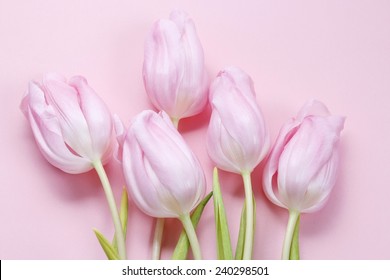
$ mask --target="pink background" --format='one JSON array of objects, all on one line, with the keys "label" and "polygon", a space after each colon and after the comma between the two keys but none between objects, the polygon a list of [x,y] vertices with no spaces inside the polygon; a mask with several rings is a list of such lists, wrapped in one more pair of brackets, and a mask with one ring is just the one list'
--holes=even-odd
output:
[{"label": "pink background", "polygon": [[[144,91],[141,74],[145,34],[157,18],[168,17],[171,8],[185,9],[195,21],[205,52],[207,66],[213,78],[221,68],[231,65],[239,66],[251,75],[273,140],[284,122],[296,113],[307,99],[315,98],[325,102],[333,113],[348,116],[341,142],[341,163],[338,181],[327,205],[318,213],[303,215],[301,222],[301,255],[303,259],[390,259],[390,1],[384,1],[182,1],[116,1],[91,0],[47,1],[0,0],[0,74],[1,116],[0,255],[1,259],[105,259],[92,231],[94,226],[110,237],[113,233],[113,227],[100,183],[94,171],[81,175],[64,174],[46,162],[37,149],[27,122],[19,109],[19,104],[30,79],[40,80],[44,72],[55,71],[69,76],[82,73],[111,109],[126,122],[143,109],[152,108]],[[255,259],[279,259],[288,212],[267,201],[260,187],[261,167],[252,174],[257,202],[257,228],[254,255]],[[149,259],[153,221],[131,205],[129,214],[128,255],[130,259]],[[203,163],[208,182],[211,182],[212,163],[208,160],[204,140],[209,116],[208,112],[182,122],[180,131]],[[221,180],[234,247],[244,195],[241,177],[222,172]],[[210,203],[201,221],[198,232],[204,258],[216,259],[213,210]],[[163,245],[163,258],[169,258],[178,236],[179,223],[170,219]],[[106,167],[118,200],[123,180],[119,164],[112,162]]]}]

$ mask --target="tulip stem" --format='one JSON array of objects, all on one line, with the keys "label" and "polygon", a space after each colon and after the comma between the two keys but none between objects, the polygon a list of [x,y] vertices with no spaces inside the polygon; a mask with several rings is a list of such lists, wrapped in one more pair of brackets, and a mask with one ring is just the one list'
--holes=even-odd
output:
[{"label": "tulip stem", "polygon": [[104,168],[100,160],[92,163],[101,181],[106,197],[112,217],[115,229],[115,234],[118,248],[119,258],[125,261],[126,257],[126,251],[124,235],[117,207],[115,201],[111,186]]},{"label": "tulip stem", "polygon": [[292,240],[294,233],[297,221],[298,221],[300,214],[298,211],[290,210],[289,213],[289,217],[285,236],[283,245],[282,258],[284,260],[288,260],[290,259],[290,255]]},{"label": "tulip stem", "polygon": [[153,243],[152,248],[152,259],[155,260],[160,260],[161,244],[163,234],[165,218],[157,218],[155,227]]},{"label": "tulip stem", "polygon": [[179,218],[182,223],[185,230],[191,246],[194,258],[197,260],[201,260],[202,259],[200,247],[196,234],[195,230],[193,225],[189,214],[184,214],[179,217]]},{"label": "tulip stem", "polygon": [[300,217],[298,217],[295,227],[294,232],[292,238],[290,253],[289,258],[291,260],[298,260],[300,259],[299,246],[299,233],[300,221]]},{"label": "tulip stem", "polygon": [[253,218],[254,220],[253,213],[253,195],[251,179],[251,172],[243,172],[242,175],[244,183],[245,194],[246,212],[246,222],[245,237],[243,255],[243,260],[250,260],[252,257],[253,246],[254,232],[254,226],[253,228],[254,223]]}]

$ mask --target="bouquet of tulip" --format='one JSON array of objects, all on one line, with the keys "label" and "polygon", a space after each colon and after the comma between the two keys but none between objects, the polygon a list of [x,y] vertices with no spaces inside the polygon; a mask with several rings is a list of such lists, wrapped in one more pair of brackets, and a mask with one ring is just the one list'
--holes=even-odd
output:
[{"label": "bouquet of tulip", "polygon": [[[344,117],[331,115],[323,103],[313,100],[308,101],[294,118],[290,119],[282,128],[272,148],[267,128],[257,100],[252,79],[247,73],[236,67],[224,68],[210,84],[206,71],[202,46],[196,32],[194,22],[183,11],[173,11],[168,19],[159,20],[153,26],[145,41],[143,75],[146,92],[158,112],[145,110],[134,117],[129,127],[125,127],[119,117],[111,114],[108,108],[82,76],[76,76],[68,80],[56,74],[46,74],[41,83],[31,82],[21,104],[21,108],[29,122],[37,144],[44,157],[53,165],[67,173],[78,174],[94,169],[99,177],[111,212],[115,233],[112,242],[96,229],[95,233],[108,259],[126,259],[126,247],[128,196],[145,214],[157,218],[152,246],[152,259],[159,259],[165,218],[177,218],[182,222],[183,229],[172,257],[174,259],[186,259],[190,247],[195,259],[203,259],[196,233],[196,228],[206,204],[213,196],[218,259],[251,260],[255,233],[256,207],[252,188],[251,173],[262,160],[266,159],[263,175],[263,188],[266,196],[275,204],[289,210],[289,217],[282,253],[282,259],[299,259],[299,214],[318,210],[326,201],[336,180],[339,138],[344,124]],[[203,111],[209,102],[212,109],[207,135],[207,151],[215,165],[212,190],[206,195],[206,179],[200,163],[179,132],[180,119],[191,117]],[[245,192],[238,241],[233,255],[225,208],[218,176],[218,169],[242,175]],[[114,155],[121,163],[126,185],[118,208],[104,166]]]}]

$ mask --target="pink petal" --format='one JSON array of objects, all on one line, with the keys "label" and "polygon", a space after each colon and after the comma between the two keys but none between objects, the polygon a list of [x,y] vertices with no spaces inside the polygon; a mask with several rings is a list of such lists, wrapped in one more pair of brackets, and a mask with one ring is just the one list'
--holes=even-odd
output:
[{"label": "pink petal", "polygon": [[[269,139],[263,116],[255,98],[255,94],[253,91],[253,83],[249,76],[245,74],[240,70],[234,69],[231,73],[227,71],[221,72],[212,85],[210,90],[211,102],[214,110],[220,118],[224,130],[219,130],[226,133],[221,134],[219,140],[225,155],[230,158],[230,162],[234,162],[240,167],[240,171],[252,171],[265,156],[269,147]],[[238,73],[237,81],[234,73]],[[218,159],[212,158],[215,162]]]},{"label": "pink petal", "polygon": [[202,47],[196,32],[195,26],[193,22],[184,12],[178,11],[173,11],[169,20],[160,20],[153,25],[152,29],[145,42],[143,74],[145,87],[149,97],[154,105],[160,110],[166,111],[170,116],[178,119],[194,115],[202,111],[207,103],[208,78],[204,65],[204,56]]},{"label": "pink petal", "polygon": [[111,157],[113,145],[113,127],[111,114],[106,105],[88,84],[85,78],[80,76],[70,78],[69,85],[75,88],[79,95],[79,105],[88,126],[90,138],[92,142],[94,156],[93,160],[98,160],[102,158],[106,159]]},{"label": "pink petal", "polygon": [[114,126],[116,135],[117,143],[116,148],[114,152],[114,157],[117,161],[121,163],[123,158],[122,156],[123,154],[123,147],[126,135],[126,133],[125,128],[122,121],[120,120],[119,116],[115,114],[113,117]]},{"label": "pink petal", "polygon": [[202,197],[205,190],[205,179],[199,163],[181,137],[170,121],[168,123],[168,116],[163,112],[159,115],[151,111],[145,111],[136,116],[131,125],[126,137],[123,152],[123,161],[124,171],[131,185],[131,191],[134,192],[135,198],[141,200],[137,203],[143,207],[143,211],[157,217],[177,217],[182,214],[189,213]]},{"label": "pink petal", "polygon": [[160,117],[154,114],[146,115],[141,117],[147,118],[147,121],[140,120],[133,123],[132,126],[135,136],[143,151],[144,155],[149,161],[152,167],[157,174],[162,184],[168,188],[174,188],[184,182],[188,181],[188,171],[193,169],[192,154],[176,129],[172,128],[170,129],[162,123]]},{"label": "pink petal", "polygon": [[275,204],[281,207],[288,208],[284,196],[280,194],[278,188],[276,178],[278,174],[278,167],[280,158],[283,152],[284,148],[286,144],[294,134],[296,130],[299,125],[299,122],[291,120],[284,125],[280,131],[275,143],[270,153],[263,171],[263,183],[264,191],[267,197]]},{"label": "pink petal", "polygon": [[[127,184],[132,199],[142,211],[151,216],[156,217],[177,217],[168,209],[164,209],[158,197],[158,192],[150,190],[150,189],[155,187],[147,175],[143,166],[135,163],[143,162],[143,154],[134,137],[127,136],[126,139],[126,143],[123,148],[123,171]],[[138,186],[149,186],[144,188]]]},{"label": "pink petal", "polygon": [[288,199],[290,208],[301,210],[303,201],[309,185],[314,180],[318,173],[329,161],[332,156],[335,147],[339,139],[339,131],[333,127],[332,119],[339,123],[342,119],[336,120],[335,118],[317,117],[306,117],[297,132],[285,147],[282,155],[279,160],[278,177],[279,188],[281,192],[285,194]]},{"label": "pink petal", "polygon": [[[195,28],[193,21],[187,17],[185,21],[183,21],[183,27],[181,33],[181,40],[183,55],[184,57],[183,64],[180,68],[182,69],[183,73],[181,77],[179,89],[177,93],[176,106],[177,106],[176,115],[186,117],[200,113],[204,108],[207,102],[208,96],[208,77],[205,70],[203,49]],[[177,27],[181,30],[180,26]]]},{"label": "pink petal", "polygon": [[296,119],[299,121],[303,121],[304,118],[308,116],[327,116],[331,115],[327,107],[321,102],[314,99],[312,99],[306,102],[306,103],[301,109],[298,113]]},{"label": "pink petal", "polygon": [[160,110],[164,110],[172,117],[175,111],[177,90],[177,86],[180,80],[182,73],[182,69],[178,68],[183,65],[183,54],[180,48],[180,33],[175,24],[171,21],[162,19],[157,22],[153,27],[151,32],[147,38],[145,44],[143,73],[145,86],[149,97],[154,105]]},{"label": "pink petal", "polygon": [[301,209],[303,209],[302,212],[313,212],[319,210],[324,204],[326,202],[335,183],[338,164],[338,158],[337,147],[335,147],[333,152],[332,157],[323,167],[317,174],[310,183],[305,194],[302,204]]},{"label": "pink petal", "polygon": [[228,132],[223,125],[220,117],[217,111],[213,111],[211,117],[207,133],[207,150],[210,157],[216,164],[219,168],[230,172],[237,173],[241,173],[242,166],[245,161],[244,157],[244,153],[241,148],[239,144],[230,136]]},{"label": "pink petal", "polygon": [[36,83],[30,83],[29,88],[29,94],[22,101],[23,110],[25,110],[38,146],[45,158],[52,164],[65,172],[74,174],[86,172],[92,168],[91,162],[72,153],[66,145],[62,136],[61,131],[60,124],[54,112],[52,107],[47,105],[45,100],[43,92]]},{"label": "pink petal", "polygon": [[43,86],[47,103],[52,106],[59,121],[65,141],[73,150],[83,157],[94,159],[94,153],[92,147],[91,137],[88,126],[82,111],[81,111],[78,92],[74,88],[70,86],[61,78],[53,74],[47,74],[43,80]]}]

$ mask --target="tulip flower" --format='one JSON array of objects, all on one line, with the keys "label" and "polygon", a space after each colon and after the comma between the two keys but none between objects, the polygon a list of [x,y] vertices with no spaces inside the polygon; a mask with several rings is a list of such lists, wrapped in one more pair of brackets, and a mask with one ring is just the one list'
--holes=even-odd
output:
[{"label": "tulip flower", "polygon": [[325,105],[318,101],[310,100],[301,110],[296,117],[289,120],[282,128],[271,151],[264,170],[264,190],[266,195],[274,204],[288,209],[290,214],[283,248],[282,259],[289,259],[293,232],[298,230],[296,224],[301,213],[307,213],[319,210],[325,203],[335,183],[339,159],[338,152],[339,138],[344,125],[345,117],[331,115]]},{"label": "tulip flower", "polygon": [[151,101],[156,108],[160,110],[164,110],[169,115],[176,126],[181,118],[189,117],[200,113],[205,107],[207,103],[207,95],[208,81],[205,68],[203,49],[197,34],[194,23],[184,11],[175,10],[170,15],[170,19],[161,19],[154,24],[145,41],[144,53],[143,76],[146,91]]},{"label": "tulip flower", "polygon": [[126,134],[123,143],[122,165],[125,178],[131,196],[136,205],[146,214],[157,218],[167,218],[172,217],[180,219],[188,235],[195,258],[200,259],[201,255],[197,238],[189,216],[190,212],[194,209],[204,196],[206,185],[204,173],[199,162],[172,123],[168,115],[164,111],[158,114],[147,109],[135,117]]},{"label": "tulip flower", "polygon": [[227,171],[240,174],[246,172],[251,172],[260,162],[265,156],[269,148],[269,138],[262,113],[257,103],[252,79],[244,72],[237,68],[230,67],[220,72],[211,85],[210,90],[210,100],[212,107],[212,113],[207,136],[207,146],[209,155],[219,168]]},{"label": "tulip flower", "polygon": [[52,164],[65,172],[75,174],[85,172],[93,168],[94,162],[100,161],[107,162],[112,155],[113,137],[111,115],[105,104],[93,91],[83,77],[77,76],[70,79],[68,84],[64,78],[54,74],[49,74],[44,77],[42,86],[35,82],[30,82],[27,93],[21,104],[21,109],[29,121],[39,148],[46,159]]},{"label": "tulip flower", "polygon": [[250,259],[252,254],[253,240],[253,205],[251,180],[250,175],[253,170],[266,155],[269,148],[269,137],[259,105],[257,103],[252,79],[246,73],[239,69],[234,67],[230,67],[220,72],[210,87],[210,100],[212,107],[212,113],[207,134],[207,147],[210,158],[214,161],[218,168],[231,172],[237,173],[242,175],[244,182],[246,200],[246,226],[244,252],[244,259]]},{"label": "tulip flower", "polygon": [[112,118],[110,112],[105,104],[88,84],[85,78],[78,76],[73,77],[68,81],[64,78],[55,74],[47,74],[43,79],[42,84],[30,82],[28,90],[21,104],[21,109],[30,123],[36,142],[43,155],[51,164],[67,173],[76,174],[83,173],[95,168],[101,180],[110,208],[116,230],[120,258],[126,258],[124,238],[118,212],[109,182],[103,166],[111,157],[114,143]]}]

